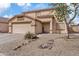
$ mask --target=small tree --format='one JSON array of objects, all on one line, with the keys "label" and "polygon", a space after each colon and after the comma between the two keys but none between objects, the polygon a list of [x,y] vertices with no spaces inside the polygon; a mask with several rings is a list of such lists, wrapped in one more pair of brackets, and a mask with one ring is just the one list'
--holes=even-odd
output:
[{"label": "small tree", "polygon": [[[65,21],[67,29],[68,34],[67,38],[71,38],[69,36],[69,28],[71,23],[74,19],[78,13],[79,4],[77,3],[72,3],[69,5],[68,5],[65,3],[53,3],[55,4],[51,3],[53,4],[48,4],[52,6],[53,5],[55,7],[56,15],[55,15],[59,21],[60,20]],[[72,14],[73,14],[71,19],[70,17],[71,13]],[[67,18],[68,18],[68,19],[67,20]]]}]

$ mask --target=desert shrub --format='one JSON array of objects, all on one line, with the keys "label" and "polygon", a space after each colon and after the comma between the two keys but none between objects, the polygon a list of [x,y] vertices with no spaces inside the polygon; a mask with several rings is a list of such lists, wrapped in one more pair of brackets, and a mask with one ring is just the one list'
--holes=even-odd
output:
[{"label": "desert shrub", "polygon": [[38,38],[37,35],[29,32],[25,34],[24,38],[27,39],[34,39]]}]

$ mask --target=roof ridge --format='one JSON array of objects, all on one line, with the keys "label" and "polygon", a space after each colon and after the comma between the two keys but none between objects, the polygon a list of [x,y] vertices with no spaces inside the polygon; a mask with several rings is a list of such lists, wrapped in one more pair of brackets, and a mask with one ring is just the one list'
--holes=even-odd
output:
[{"label": "roof ridge", "polygon": [[51,10],[55,8],[46,8],[44,9],[40,9],[34,10],[23,12],[24,13],[36,12],[42,11]]}]

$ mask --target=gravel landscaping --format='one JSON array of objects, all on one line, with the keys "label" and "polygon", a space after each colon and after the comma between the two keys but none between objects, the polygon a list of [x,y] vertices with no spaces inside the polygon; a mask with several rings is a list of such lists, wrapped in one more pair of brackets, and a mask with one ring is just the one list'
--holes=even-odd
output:
[{"label": "gravel landscaping", "polygon": [[[25,45],[24,45],[16,50],[13,49],[20,45],[22,45],[22,43],[27,42],[29,41],[25,40],[24,40],[23,36],[25,35],[19,34],[3,34],[4,35],[1,34],[0,34],[1,35],[2,35],[2,37],[0,36],[0,54],[1,56],[5,55],[3,56],[79,56],[79,36],[78,38],[79,34],[73,35],[70,36],[73,38],[69,39],[66,39],[65,36],[67,35],[63,34],[40,34],[38,35],[39,39],[36,40],[29,43]],[[51,41],[54,40],[53,44],[51,46],[53,47],[50,49],[47,48],[43,49],[39,48],[40,45],[42,44],[46,44],[51,43],[48,41]],[[48,46],[50,46],[49,44]],[[2,42],[4,43],[1,43]]]}]

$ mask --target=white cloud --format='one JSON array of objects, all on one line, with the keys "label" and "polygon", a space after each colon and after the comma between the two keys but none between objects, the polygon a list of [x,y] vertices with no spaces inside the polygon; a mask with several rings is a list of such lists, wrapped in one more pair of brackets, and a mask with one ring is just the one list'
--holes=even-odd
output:
[{"label": "white cloud", "polygon": [[31,6],[31,3],[27,3],[27,6]]},{"label": "white cloud", "polygon": [[10,3],[0,3],[0,9],[6,8],[10,7]]},{"label": "white cloud", "polygon": [[28,11],[41,9],[48,8],[48,6],[47,5],[43,3],[39,3],[39,4],[34,5],[36,6],[31,7],[31,4],[29,5],[30,4],[26,4],[30,6],[25,6],[23,9],[23,11]]},{"label": "white cloud", "polygon": [[10,7],[12,5],[9,3],[0,3],[0,15],[2,13]]},{"label": "white cloud", "polygon": [[31,8],[31,3],[15,3],[22,8],[24,12],[25,11],[29,9],[30,6]]},{"label": "white cloud", "polygon": [[69,6],[71,4],[69,3],[65,3]]},{"label": "white cloud", "polygon": [[41,3],[37,4],[34,8],[35,9],[42,9],[47,8],[47,5]]},{"label": "white cloud", "polygon": [[24,6],[26,4],[24,3],[17,3],[18,6]]},{"label": "white cloud", "polygon": [[5,15],[2,17],[9,18],[14,17],[11,15]]},{"label": "white cloud", "polygon": [[28,10],[32,5],[30,4],[32,3],[17,3],[17,5],[21,7],[23,10],[24,11]]},{"label": "white cloud", "polygon": [[23,7],[27,6],[31,6],[31,3],[16,3],[17,5]]},{"label": "white cloud", "polygon": [[79,24],[79,17],[77,17],[73,20],[75,22],[73,23]]}]

